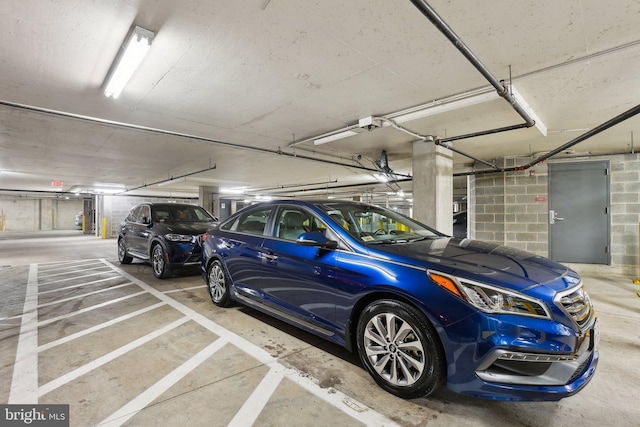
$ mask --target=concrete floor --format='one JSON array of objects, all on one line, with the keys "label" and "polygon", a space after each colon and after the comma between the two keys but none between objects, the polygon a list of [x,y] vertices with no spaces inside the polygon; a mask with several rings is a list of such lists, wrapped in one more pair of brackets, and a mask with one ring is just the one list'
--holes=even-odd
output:
[{"label": "concrete floor", "polygon": [[0,379],[0,403],[69,403],[72,426],[114,425],[257,426],[353,426],[357,425],[442,426],[636,426],[640,417],[638,397],[640,390],[640,298],[632,277],[612,276],[607,267],[572,266],[581,272],[601,320],[600,362],[594,379],[578,395],[553,403],[520,403],[488,401],[461,396],[445,390],[429,398],[402,401],[378,388],[353,355],[341,348],[242,306],[223,310],[212,305],[198,270],[186,271],[170,280],[156,280],[149,265],[140,263],[124,266],[117,264],[115,239],[103,240],[76,232],[0,233]]}]

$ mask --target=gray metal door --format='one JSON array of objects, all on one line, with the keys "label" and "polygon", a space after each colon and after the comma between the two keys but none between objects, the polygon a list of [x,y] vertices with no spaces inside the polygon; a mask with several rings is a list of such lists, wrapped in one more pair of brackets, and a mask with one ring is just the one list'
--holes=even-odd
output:
[{"label": "gray metal door", "polygon": [[609,165],[609,161],[595,161],[591,162],[549,164],[549,255],[552,260],[563,262],[597,264],[610,264]]}]

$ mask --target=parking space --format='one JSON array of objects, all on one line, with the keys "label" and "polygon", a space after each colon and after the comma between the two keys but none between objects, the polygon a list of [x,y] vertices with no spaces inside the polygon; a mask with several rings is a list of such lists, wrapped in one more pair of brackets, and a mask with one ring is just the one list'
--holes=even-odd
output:
[{"label": "parking space", "polygon": [[[600,425],[607,423],[633,426],[640,415],[632,391],[640,388],[640,381],[632,368],[640,365],[637,324],[640,316],[636,288],[628,278],[608,275],[597,271],[585,272],[585,281],[602,321],[601,360],[597,374],[587,388],[577,395],[555,403],[526,403],[496,402],[470,398],[443,391],[427,399],[401,400],[379,389],[353,355],[332,344],[241,306],[223,310],[213,305],[197,271],[185,271],[168,280],[155,279],[148,264],[135,263],[121,267],[115,259],[115,241],[104,241],[85,236],[68,238],[66,247],[56,239],[23,240],[22,246],[44,245],[27,263],[22,255],[10,255],[9,241],[0,241],[3,281],[0,289],[7,297],[0,311],[0,400],[4,403],[69,403],[72,425],[226,425],[389,426],[446,425],[537,426]],[[86,258],[69,255],[85,252]]]}]

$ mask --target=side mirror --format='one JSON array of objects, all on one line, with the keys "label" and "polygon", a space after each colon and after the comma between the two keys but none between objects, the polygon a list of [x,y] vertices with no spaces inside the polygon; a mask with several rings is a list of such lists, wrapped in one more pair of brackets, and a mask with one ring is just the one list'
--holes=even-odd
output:
[{"label": "side mirror", "polygon": [[296,243],[302,246],[312,246],[319,247],[327,249],[338,249],[338,242],[336,241],[327,239],[321,232],[317,231],[312,231],[301,234],[296,241]]}]

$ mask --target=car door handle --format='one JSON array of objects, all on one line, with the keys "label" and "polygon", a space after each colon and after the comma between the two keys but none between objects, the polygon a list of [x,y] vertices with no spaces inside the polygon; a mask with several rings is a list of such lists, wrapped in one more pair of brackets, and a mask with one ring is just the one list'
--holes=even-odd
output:
[{"label": "car door handle", "polygon": [[270,261],[275,261],[278,257],[278,256],[272,253],[263,253],[265,252],[261,253],[262,257]]}]

